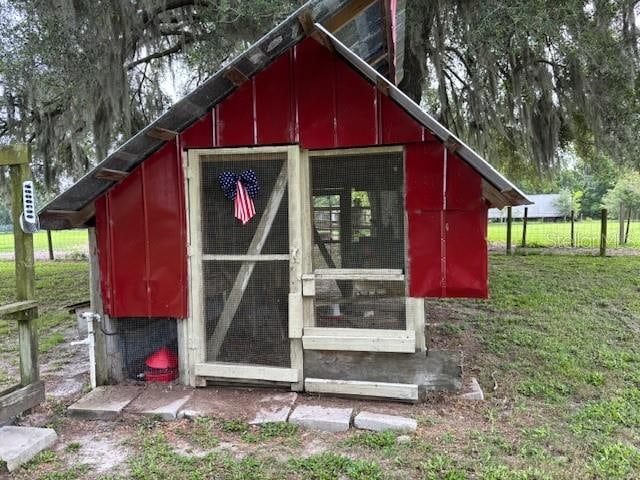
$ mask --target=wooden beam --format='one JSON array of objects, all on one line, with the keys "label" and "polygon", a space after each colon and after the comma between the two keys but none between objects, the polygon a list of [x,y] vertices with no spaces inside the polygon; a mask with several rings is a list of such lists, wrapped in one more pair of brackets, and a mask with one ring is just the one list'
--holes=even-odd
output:
[{"label": "wooden beam", "polygon": [[95,173],[94,177],[98,179],[110,181],[119,182],[125,179],[129,174],[129,172],[104,168]]},{"label": "wooden beam", "polygon": [[44,384],[41,380],[25,386],[19,386],[0,392],[0,425],[6,424],[25,411],[38,405],[45,400]]},{"label": "wooden beam", "polygon": [[0,166],[6,166],[28,164],[30,160],[29,144],[15,144],[13,145],[0,146]]},{"label": "wooden beam", "polygon": [[[209,338],[209,354],[212,359],[217,358],[224,340],[242,299],[255,266],[254,260],[243,263],[239,270],[236,279],[221,313],[214,331]],[[267,239],[283,198],[287,184],[287,162],[285,160],[260,220],[253,238],[248,249],[247,255],[259,255]]]},{"label": "wooden beam", "polygon": [[312,393],[323,393],[343,395],[352,395],[368,397],[373,397],[390,398],[414,402],[418,400],[418,384],[409,384],[378,382],[328,379],[310,378],[305,378],[305,391]]},{"label": "wooden beam", "polygon": [[197,376],[219,378],[235,379],[258,380],[278,382],[293,383],[298,382],[299,378],[297,369],[293,368],[285,368],[239,364],[219,363],[200,363],[195,365],[195,373]]},{"label": "wooden beam", "polygon": [[326,29],[333,33],[340,29],[363,11],[378,1],[376,0],[356,0],[349,2],[340,10],[330,18],[323,22]]},{"label": "wooden beam", "polygon": [[253,255],[246,255],[238,254],[240,255],[226,254],[202,254],[202,261],[238,261],[242,262],[251,261],[287,261],[291,258],[289,254],[275,254]]},{"label": "wooden beam", "polygon": [[379,91],[384,95],[388,97],[390,93],[390,88],[389,84],[380,78],[376,81],[376,86]]},{"label": "wooden beam", "polygon": [[445,147],[451,152],[454,153],[462,146],[459,142],[455,137],[451,136],[444,142]]},{"label": "wooden beam", "polygon": [[310,9],[307,9],[298,15],[298,20],[305,34],[309,36],[316,30],[315,23]]},{"label": "wooden beam", "polygon": [[144,133],[149,137],[161,140],[168,141],[173,140],[178,134],[178,132],[158,127],[153,127]]},{"label": "wooden beam", "polygon": [[305,328],[303,334],[303,345],[305,350],[363,351],[372,352],[388,352],[415,353],[415,331],[397,330],[333,328]]},{"label": "wooden beam", "polygon": [[34,300],[26,300],[0,306],[0,318],[9,316],[13,314],[18,313],[37,308],[37,302]]},{"label": "wooden beam", "polygon": [[71,210],[46,210],[43,214],[50,218],[65,219],[69,221],[71,227],[78,227],[84,224],[95,215],[95,203],[90,203],[82,209],[77,211]]},{"label": "wooden beam", "polygon": [[250,79],[245,75],[237,68],[235,66],[231,66],[225,71],[224,76],[229,80],[236,86],[240,86]]}]

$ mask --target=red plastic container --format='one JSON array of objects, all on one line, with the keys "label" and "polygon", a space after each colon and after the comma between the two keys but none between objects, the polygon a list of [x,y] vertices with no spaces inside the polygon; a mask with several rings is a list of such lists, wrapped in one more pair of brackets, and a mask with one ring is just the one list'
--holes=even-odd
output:
[{"label": "red plastic container", "polygon": [[163,347],[155,352],[146,360],[145,379],[149,382],[156,382],[167,383],[175,380],[178,376],[178,357],[173,351],[166,347]]}]

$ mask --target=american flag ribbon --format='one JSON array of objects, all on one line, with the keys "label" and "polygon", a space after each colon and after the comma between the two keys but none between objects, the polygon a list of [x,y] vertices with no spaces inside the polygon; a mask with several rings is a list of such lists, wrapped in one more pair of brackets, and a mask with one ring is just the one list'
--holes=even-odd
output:
[{"label": "american flag ribbon", "polygon": [[219,176],[219,182],[225,196],[229,199],[234,199],[234,215],[244,225],[255,216],[255,208],[253,200],[257,195],[259,191],[256,174],[253,170],[247,170],[238,175],[231,172],[222,172]]}]

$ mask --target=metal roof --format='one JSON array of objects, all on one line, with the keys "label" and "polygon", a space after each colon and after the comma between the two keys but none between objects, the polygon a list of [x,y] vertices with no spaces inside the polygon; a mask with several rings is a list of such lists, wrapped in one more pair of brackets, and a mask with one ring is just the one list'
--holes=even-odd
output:
[{"label": "metal roof", "polygon": [[[527,218],[531,219],[538,218],[558,218],[564,216],[557,204],[562,194],[533,194],[528,196],[532,203],[528,207],[527,214]],[[491,208],[488,212],[488,219],[501,219],[507,217],[506,209]],[[512,209],[512,218],[524,218],[524,206],[517,206]]]},{"label": "metal roof", "polygon": [[[246,78],[250,78],[262,70],[283,53],[307,36],[301,25],[300,17],[308,13],[316,28],[329,39],[341,56],[370,80],[375,83],[385,82],[389,87],[390,97],[400,104],[405,110],[447,144],[456,146],[456,152],[484,177],[494,190],[497,200],[493,204],[516,205],[530,203],[526,196],[478,155],[429,115],[385,78],[380,72],[388,69],[389,65],[379,60],[386,49],[386,41],[383,0],[373,1],[367,5],[353,18],[339,27],[334,35],[320,24],[331,20],[350,5],[353,0],[311,0],[294,12],[280,24],[240,55],[175,104],[164,114],[127,141],[72,186],[41,209],[40,220],[42,228],[51,230],[70,228],[72,223],[64,216],[87,210],[95,200],[115,185],[117,181],[96,177],[96,172],[106,169],[129,172],[164,145],[166,141],[153,134],[159,129],[180,133],[205,114],[234,91],[237,87],[227,76],[230,71],[238,72]],[[404,28],[404,10],[399,10],[397,16],[402,18],[400,28]],[[394,52],[396,65],[401,58],[401,53]],[[353,52],[352,48],[365,56],[364,60]],[[348,42],[348,47],[337,37]],[[374,69],[367,61],[374,63]],[[88,219],[93,215],[90,209]]]}]

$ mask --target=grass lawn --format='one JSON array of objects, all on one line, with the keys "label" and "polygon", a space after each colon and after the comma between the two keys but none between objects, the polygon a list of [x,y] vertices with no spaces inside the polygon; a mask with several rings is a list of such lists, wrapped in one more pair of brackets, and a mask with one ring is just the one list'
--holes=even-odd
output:
[{"label": "grass lawn", "polygon": [[[433,336],[434,342],[465,350],[465,373],[477,376],[487,395],[486,402],[468,404],[446,396],[411,408],[420,426],[406,443],[398,443],[394,434],[351,431],[345,434],[320,434],[298,430],[287,424],[274,424],[261,428],[206,418],[195,421],[163,422],[145,419],[121,437],[130,456],[124,461],[126,478],[253,479],[280,478],[319,479],[482,479],[486,480],[569,479],[640,479],[640,257],[512,256],[491,256],[491,299],[487,301],[453,300],[428,301],[428,318],[438,324]],[[48,312],[82,297],[76,284],[87,285],[87,266],[79,263],[48,263],[38,266],[38,292]],[[97,478],[76,452],[84,447],[73,442],[55,452],[47,452],[16,474],[14,478]],[[0,300],[9,296],[10,269],[0,261]],[[59,429],[73,431],[74,421],[64,418]],[[118,421],[108,428],[125,428]],[[49,328],[45,321],[44,336]]]},{"label": "grass lawn", "polygon": [[[65,340],[60,331],[74,324],[75,318],[62,308],[66,305],[88,299],[89,291],[88,262],[38,262],[36,264],[36,294],[39,304],[39,347],[41,353],[46,353]],[[14,320],[0,320],[0,390],[16,383],[20,379],[17,373],[18,361],[18,342],[17,325]],[[0,304],[10,303],[15,300],[14,261],[0,260]]]},{"label": "grass lawn", "polygon": [[[527,226],[527,246],[536,247],[570,247],[570,222],[544,222],[530,220]],[[575,242],[578,247],[599,249],[600,233],[600,220],[583,220],[575,223]],[[488,239],[491,244],[506,244],[506,223],[490,222],[488,228]],[[640,248],[640,221],[635,221],[630,223],[628,242],[625,246],[629,248]],[[608,247],[613,248],[618,247],[619,224],[617,220],[610,220],[607,225],[608,239]],[[513,244],[519,246],[522,238],[522,222],[513,222],[512,231]]]},{"label": "grass lawn", "polygon": [[[52,244],[55,252],[83,252],[87,250],[88,246],[88,237],[87,230],[75,230],[55,231],[51,232],[52,240]],[[0,232],[0,254],[5,253],[13,253],[14,249],[14,241],[12,233],[4,233]],[[47,235],[45,230],[34,234],[34,250],[37,252],[47,252],[48,248]]]}]

